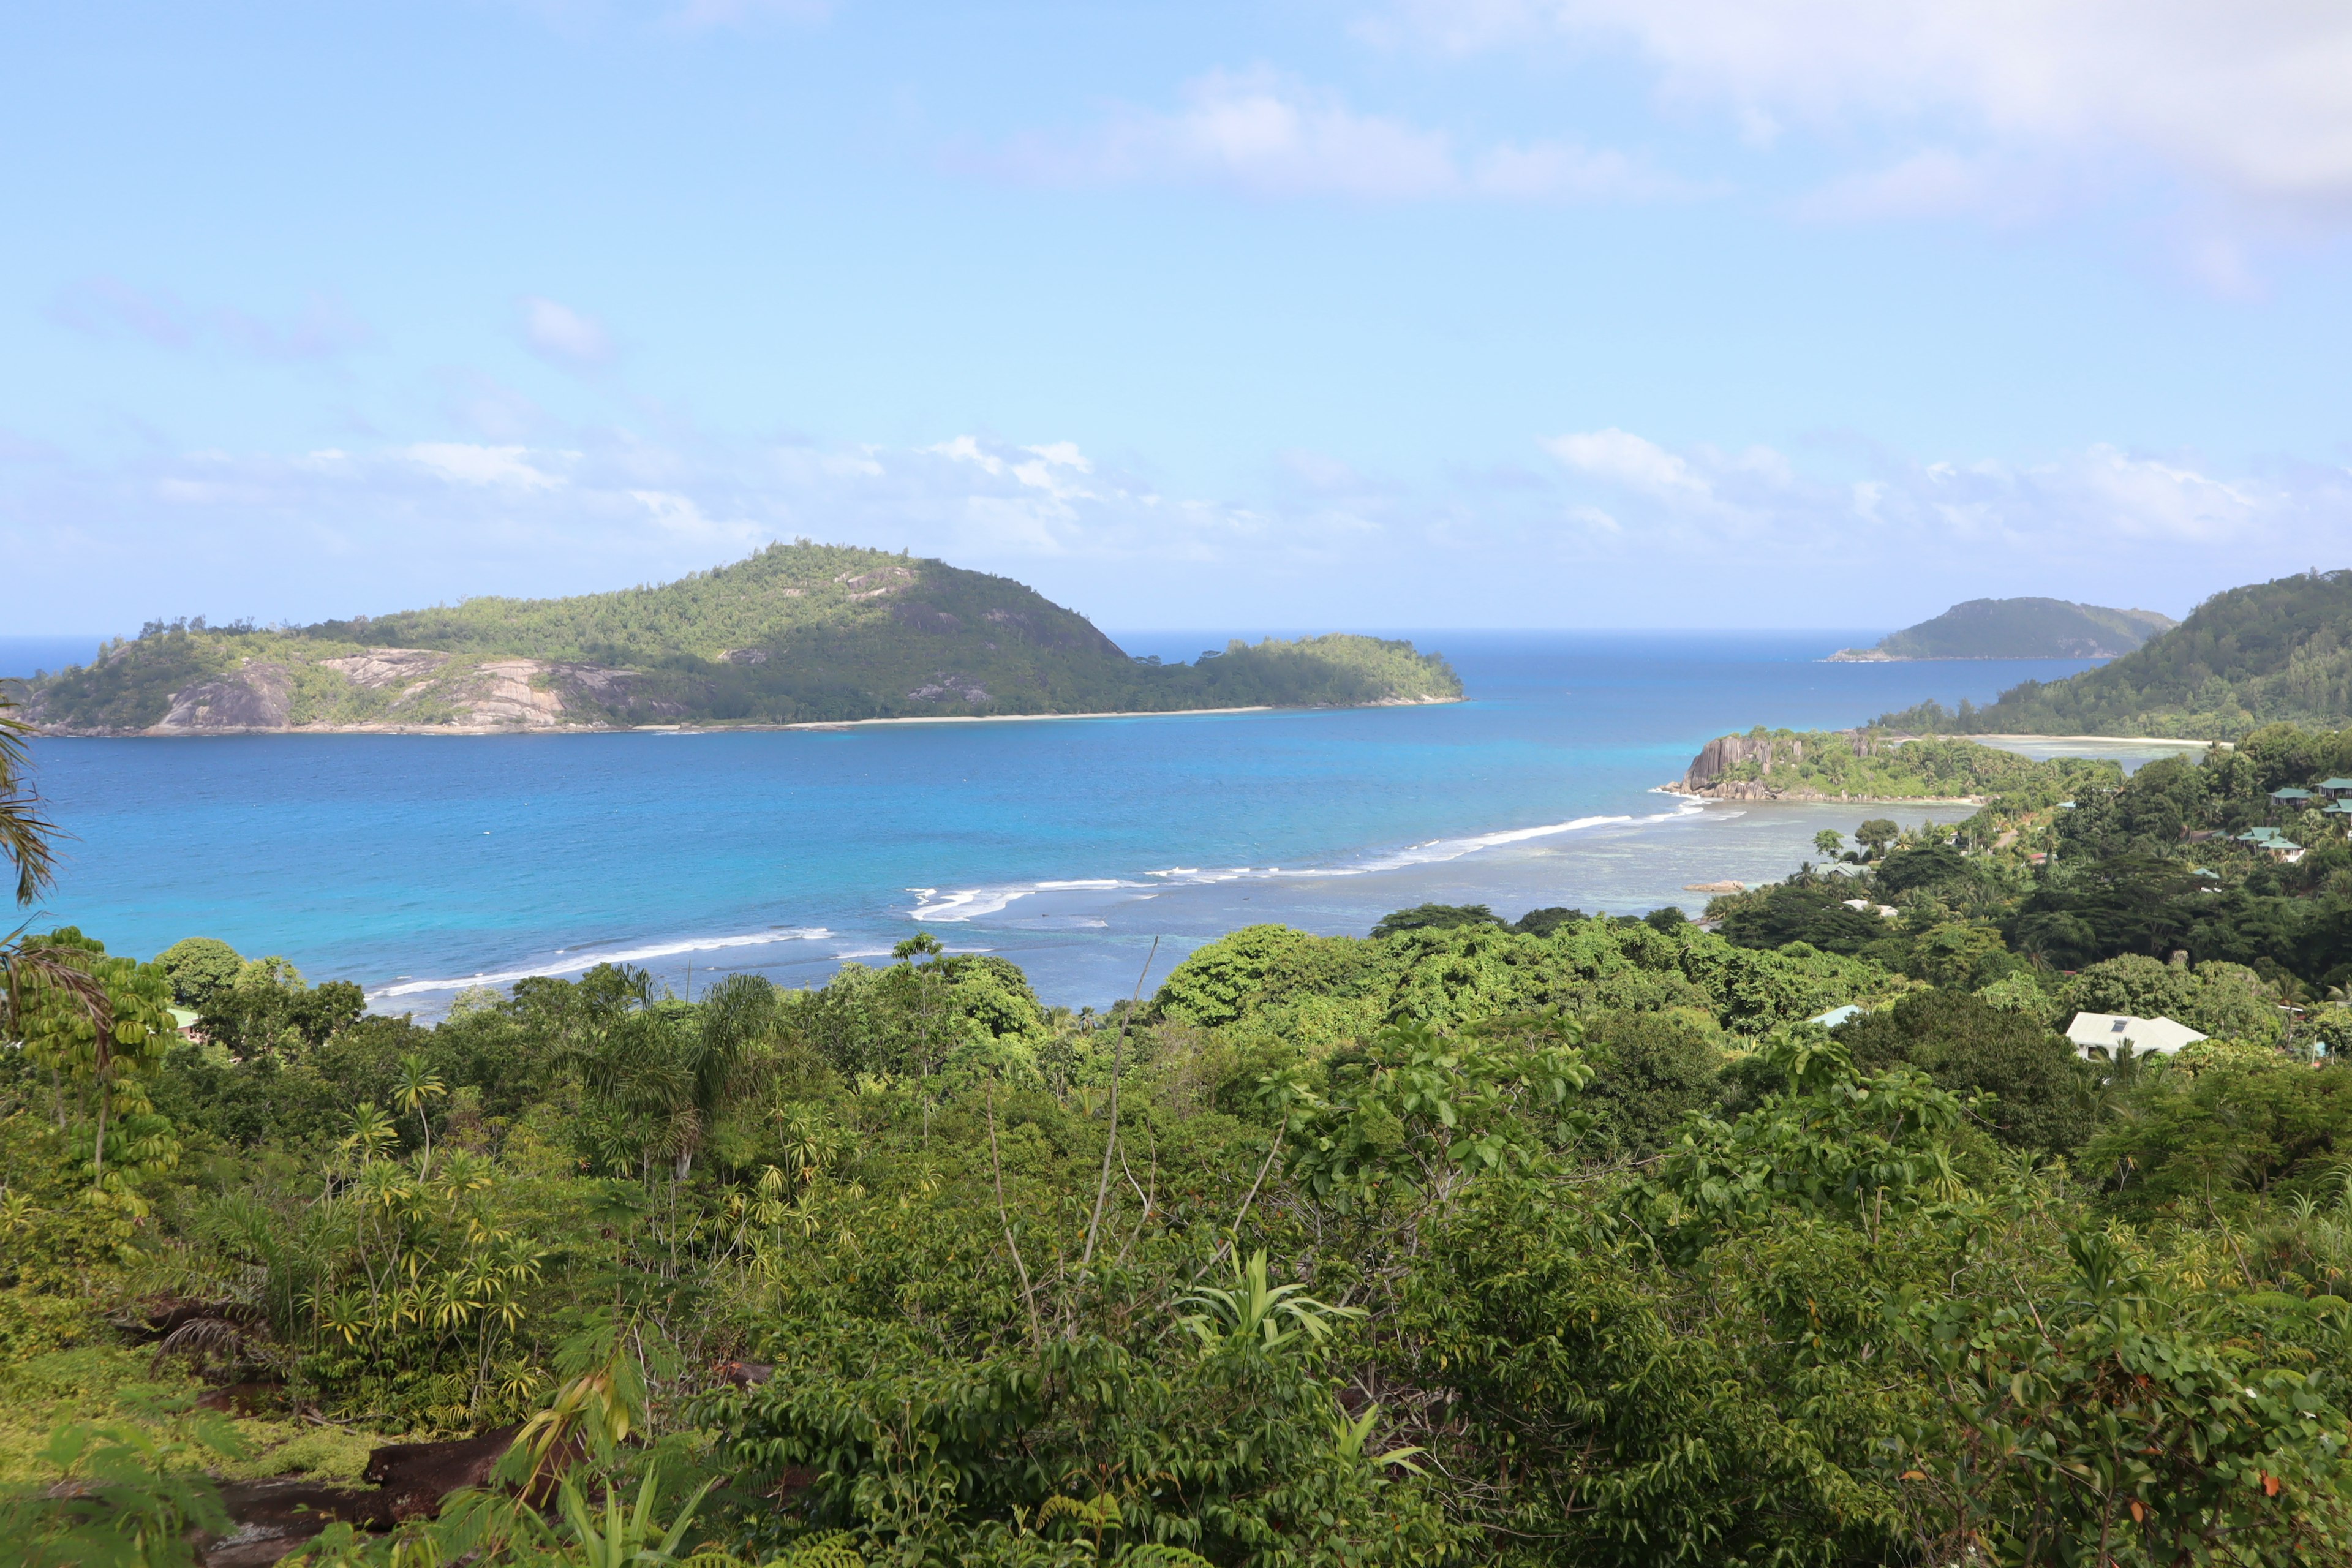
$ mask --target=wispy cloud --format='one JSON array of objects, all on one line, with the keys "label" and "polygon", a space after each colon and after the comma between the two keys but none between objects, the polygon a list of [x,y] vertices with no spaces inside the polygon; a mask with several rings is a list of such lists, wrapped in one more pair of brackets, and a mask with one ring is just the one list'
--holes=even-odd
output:
[{"label": "wispy cloud", "polygon": [[288,363],[333,360],[373,342],[373,331],[337,300],[314,292],[291,315],[276,320],[231,307],[196,307],[166,289],[143,289],[110,275],[87,277],[62,289],[48,308],[50,320],[100,338],[122,332],[173,352],[223,350],[260,360]]},{"label": "wispy cloud", "polygon": [[1641,199],[1680,194],[1685,187],[1619,151],[1589,149],[1567,140],[1466,143],[1452,132],[1354,109],[1337,92],[1262,68],[1209,73],[1185,84],[1181,107],[1170,111],[1124,109],[1080,134],[1024,136],[982,163],[1007,175],[1046,183],[1165,183],[1217,184],[1265,197],[1328,196],[1369,201]]},{"label": "wispy cloud", "polygon": [[610,336],[603,324],[586,314],[553,300],[528,296],[520,301],[524,339],[535,353],[561,367],[576,371],[600,369],[611,362],[614,352]]}]

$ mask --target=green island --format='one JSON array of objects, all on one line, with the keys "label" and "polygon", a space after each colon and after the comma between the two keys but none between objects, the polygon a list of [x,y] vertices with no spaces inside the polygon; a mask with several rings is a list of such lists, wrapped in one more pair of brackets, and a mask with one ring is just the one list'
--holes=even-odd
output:
[{"label": "green island", "polygon": [[36,680],[26,713],[44,731],[71,734],[184,734],[294,730],[469,731],[1166,711],[1264,706],[1353,706],[1457,700],[1462,686],[1446,661],[1402,641],[1344,634],[1232,644],[1183,665],[1130,658],[1086,619],[1009,579],[882,551],[802,542],[772,545],[739,563],[657,586],[545,601],[480,597],[448,606],[283,629],[152,622],[138,637],[114,640],[92,661]]},{"label": "green island", "polygon": [[2164,615],[2147,610],[2107,608],[2039,596],[1965,601],[1935,617],[1890,635],[1866,649],[1844,649],[1829,657],[1834,661],[2039,658],[2109,658],[2130,652],[2179,624]]},{"label": "green island", "polygon": [[1963,701],[1956,713],[1933,701],[1881,718],[1880,727],[1916,732],[2147,736],[2234,741],[2273,722],[2329,728],[2352,720],[2352,570],[2305,574],[2223,591],[2200,604],[2183,623],[2109,663],[2057,682],[2024,682],[1981,709]]},{"label": "green island", "polygon": [[[1866,816],[1783,881],[1642,918],[1424,904],[1354,938],[1258,925],[1209,942],[1106,1012],[1044,1007],[1013,964],[910,935],[889,962],[794,991],[744,974],[682,997],[623,967],[466,994],[438,1024],[371,1014],[359,990],[196,935],[149,958],[112,953],[82,931],[19,932],[0,948],[0,1538],[24,1563],[262,1563],[526,1565],[1179,1564],[2334,1564],[2352,1550],[2352,848],[2329,792],[2352,790],[2352,732],[2267,725],[2236,748],[2141,767],[2022,762],[1966,823],[1910,828]],[[0,841],[30,900],[50,854],[16,730],[0,728]],[[2172,1021],[2206,1037],[2170,1055],[2074,1045],[2059,1032],[2077,1011]]]}]

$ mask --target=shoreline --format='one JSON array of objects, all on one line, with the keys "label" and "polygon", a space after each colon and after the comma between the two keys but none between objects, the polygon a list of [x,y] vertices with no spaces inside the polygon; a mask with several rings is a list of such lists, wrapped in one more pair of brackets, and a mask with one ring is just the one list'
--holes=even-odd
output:
[{"label": "shoreline", "polygon": [[255,736],[393,735],[461,738],[509,736],[620,735],[646,733],[690,735],[803,731],[836,731],[876,725],[971,723],[1202,716],[1269,712],[1353,711],[1372,709],[1446,705],[1466,701],[1465,697],[1382,700],[1372,703],[1285,706],[1267,704],[1198,709],[1108,710],[1078,712],[918,715],[775,723],[688,723],[635,725],[581,724],[466,726],[449,725],[336,725],[91,731],[39,729],[33,735],[47,740],[110,739],[190,740]]},{"label": "shoreline", "polygon": [[2235,742],[2164,737],[1988,732],[1980,734],[1927,737],[1972,740],[1981,742],[2002,741],[2072,743],[2089,742],[2123,745],[2147,745],[2235,749]]},{"label": "shoreline", "polygon": [[2124,654],[2013,654],[1912,656],[1878,654],[1874,650],[1843,649],[1820,658],[1815,662],[1862,663],[1920,662],[1983,662],[2036,660],[2100,664],[2127,656]]},{"label": "shoreline", "polygon": [[1783,804],[1797,805],[1966,805],[1979,808],[1990,803],[1991,796],[1930,797],[1914,796],[1892,797],[1863,795],[1835,795],[1810,793],[1790,793],[1744,795],[1717,795],[1709,792],[1720,786],[1710,785],[1694,789],[1678,780],[1654,787],[1654,791],[1705,803],[1739,802],[1751,805]]}]

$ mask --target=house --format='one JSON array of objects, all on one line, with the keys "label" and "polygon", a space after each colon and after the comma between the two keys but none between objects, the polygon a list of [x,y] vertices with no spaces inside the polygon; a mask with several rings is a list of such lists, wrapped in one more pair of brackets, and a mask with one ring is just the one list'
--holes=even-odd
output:
[{"label": "house", "polygon": [[1874,903],[1871,900],[1863,899],[1843,900],[1843,906],[1864,912],[1874,912],[1884,919],[1896,919],[1900,912],[1895,907]]},{"label": "house", "polygon": [[2137,1055],[2155,1052],[2168,1055],[2208,1037],[2167,1017],[2149,1018],[2084,1012],[2076,1014],[2064,1034],[2086,1060],[2096,1047],[2115,1057],[2117,1044],[2128,1041]]},{"label": "house", "polygon": [[2251,829],[2236,837],[2234,840],[2270,853],[2275,858],[2290,865],[2299,860],[2305,852],[2304,847],[2282,835],[2274,828],[2263,826]]},{"label": "house", "polygon": [[2273,806],[2300,808],[2308,805],[2315,798],[2313,791],[2289,786],[2280,788],[2270,792],[2269,798]]},{"label": "house", "polygon": [[2343,801],[2352,796],[2352,779],[2336,776],[2323,781],[2315,787],[2318,793],[2325,795],[2334,801]]}]

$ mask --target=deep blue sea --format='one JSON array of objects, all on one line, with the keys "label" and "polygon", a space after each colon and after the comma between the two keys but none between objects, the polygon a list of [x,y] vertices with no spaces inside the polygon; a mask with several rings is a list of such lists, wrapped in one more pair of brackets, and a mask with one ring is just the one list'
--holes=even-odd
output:
[{"label": "deep blue sea", "polygon": [[[1192,947],[1240,925],[1273,920],[1323,932],[1362,932],[1387,910],[1424,901],[1486,902],[1508,918],[1546,904],[1621,912],[1706,903],[1686,883],[1786,875],[1822,826],[1851,832],[1861,809],[1692,803],[1657,792],[1710,736],[1755,725],[1845,727],[1928,697],[1985,700],[2021,679],[2073,674],[2074,661],[1824,664],[1821,656],[1876,632],[1717,634],[1403,633],[1453,658],[1470,700],[1420,708],[859,727],[827,731],[483,737],[304,736],[36,742],[38,785],[73,841],[45,919],[79,924],[117,951],[147,954],[192,933],[221,937],[247,955],[285,954],[310,978],[359,980],[383,1010],[437,1015],[462,985],[578,971],[610,957],[644,964],[681,994],[728,971],[756,970],[786,984],[818,983],[845,959],[876,959],[919,925],[958,950],[995,952],[1024,965],[1047,1002],[1101,1005],[1132,990],[1152,938],[1161,939],[1152,983]],[[1129,652],[1186,658],[1223,637],[1192,632],[1121,637]]]}]

